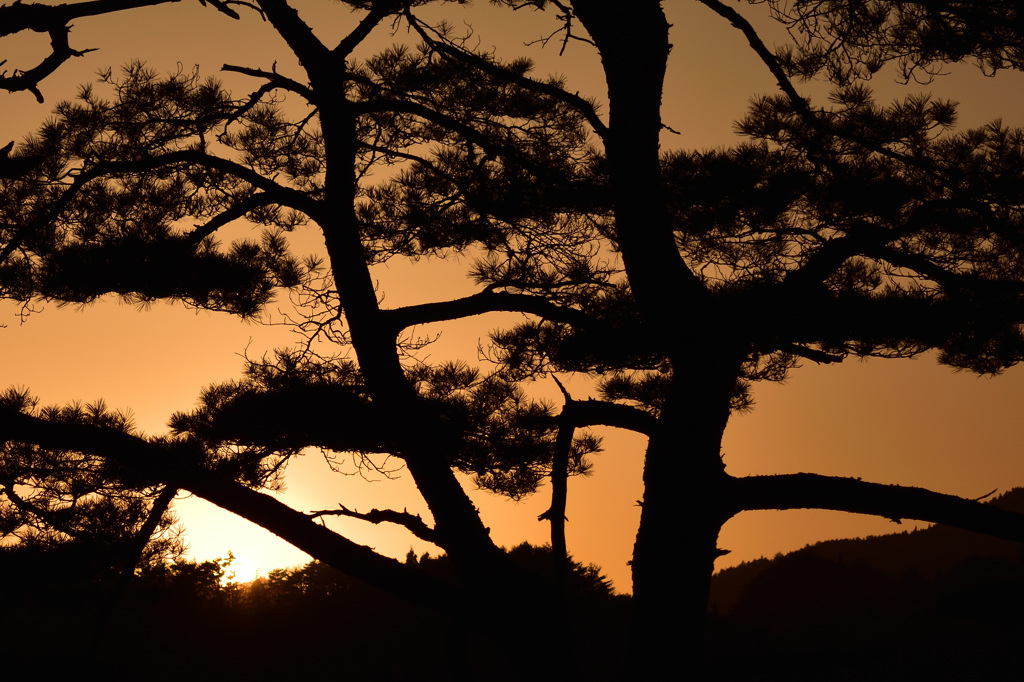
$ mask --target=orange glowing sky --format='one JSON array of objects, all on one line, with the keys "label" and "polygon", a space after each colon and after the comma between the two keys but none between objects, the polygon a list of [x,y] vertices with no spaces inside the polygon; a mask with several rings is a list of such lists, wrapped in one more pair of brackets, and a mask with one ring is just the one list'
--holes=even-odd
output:
[{"label": "orange glowing sky", "polygon": [[[838,367],[803,366],[783,385],[758,385],[754,411],[732,417],[723,448],[729,472],[735,475],[807,471],[919,486],[971,497],[1024,484],[1020,408],[1024,403],[1024,370],[1015,369],[993,379],[955,373],[926,356],[912,361],[849,361]],[[144,313],[110,299],[81,310],[50,305],[20,324],[16,306],[0,303],[0,386],[27,386],[46,403],[103,398],[113,407],[132,410],[141,430],[161,434],[172,411],[190,408],[203,386],[238,376],[244,352],[251,358],[295,340],[287,329],[243,323],[227,316],[159,304]],[[161,72],[200,65],[203,75],[214,75],[224,62],[297,72],[278,38],[249,12],[238,23],[192,1],[75,22],[72,47],[101,49],[67,64],[43,84],[44,106],[27,93],[3,94],[0,145],[31,132],[58,100],[72,96],[78,84],[93,80],[97,70],[139,57]],[[773,81],[739,34],[695,2],[667,2],[675,45],[665,94],[664,121],[680,134],[665,137],[666,148],[709,148],[733,142],[732,121],[742,116],[751,95],[775,91]],[[628,562],[639,513],[643,443],[640,437],[608,430],[592,476],[570,481],[568,541],[575,558],[601,565],[620,591],[630,591]],[[475,8],[445,8],[455,24],[471,20],[483,47],[497,46],[499,56],[534,56],[540,73],[566,73],[571,90],[600,98],[603,92],[596,55],[586,44],[575,43],[559,58],[556,46],[523,45],[557,28],[552,18],[526,11],[497,10],[478,0]],[[726,524],[719,545],[733,551],[718,562],[719,568],[825,539],[901,530],[890,521],[835,512],[746,513]],[[277,538],[197,499],[176,503],[196,559],[224,556],[231,549],[239,559],[239,577],[305,562],[307,557]],[[331,473],[317,453],[289,465],[285,501],[300,509],[395,507],[422,513],[426,510],[408,477],[372,481]],[[1009,73],[988,80],[972,69],[959,68],[930,86],[913,87],[962,101],[961,124],[972,127],[998,117],[1011,124],[1023,124],[1024,76]],[[377,269],[386,306],[439,299],[468,290],[458,264],[428,263]],[[544,492],[519,504],[484,493],[473,493],[498,544],[547,541],[548,526],[535,518],[549,504]],[[485,317],[420,332],[446,331],[427,352],[432,359],[477,358],[477,343],[499,319]],[[398,558],[410,549],[437,551],[398,529],[337,520],[328,522],[356,541]],[[322,37],[343,34],[355,18],[339,4],[302,0],[297,7]],[[45,36],[33,35],[6,40],[0,49],[6,68],[28,67],[47,50]],[[900,90],[879,76],[882,102],[896,96]],[[237,77],[223,78],[238,95],[253,84]],[[377,48],[406,37],[380,34]],[[738,6],[752,18],[765,7]],[[826,89],[814,84],[804,91],[819,96]]]}]

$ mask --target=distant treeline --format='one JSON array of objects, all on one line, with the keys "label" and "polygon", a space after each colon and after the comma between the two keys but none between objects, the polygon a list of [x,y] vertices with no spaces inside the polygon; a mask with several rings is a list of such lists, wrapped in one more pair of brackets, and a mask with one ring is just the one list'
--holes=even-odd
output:
[{"label": "distant treeline", "polygon": [[[4,604],[0,628],[6,652],[17,652],[19,660],[38,661],[47,678],[101,669],[103,679],[263,679],[426,680],[488,679],[487,666],[502,666],[485,622],[452,622],[314,561],[299,568],[278,569],[247,584],[230,583],[231,558],[201,562],[181,560],[149,567],[134,577],[124,594],[115,594],[119,576],[85,548],[72,545],[47,550],[6,548],[0,551],[0,603]],[[562,645],[580,647],[578,667],[590,679],[614,679],[628,618],[629,597],[613,595],[609,581],[596,566],[573,563],[567,582],[570,622]],[[541,582],[550,569],[551,550],[523,544],[508,551],[518,565],[533,571]],[[447,558],[410,553],[406,560],[438,578],[454,579]],[[480,594],[479,613],[489,614],[488,594]],[[528,623],[531,605],[525,602],[518,617]]]},{"label": "distant treeline", "polygon": [[[745,563],[717,574],[712,582],[711,619],[708,647],[714,667],[726,674],[724,679],[793,680],[973,680],[1000,673],[1020,679],[1024,631],[1024,545],[947,527],[937,527],[863,539],[823,542],[786,555]],[[1024,512],[1024,490],[1016,489],[991,502],[999,507]]]}]

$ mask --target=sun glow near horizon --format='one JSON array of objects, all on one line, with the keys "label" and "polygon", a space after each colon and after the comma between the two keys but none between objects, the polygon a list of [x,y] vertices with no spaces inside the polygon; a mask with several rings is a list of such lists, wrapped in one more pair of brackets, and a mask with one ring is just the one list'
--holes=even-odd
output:
[{"label": "sun glow near horizon", "polygon": [[230,555],[232,559],[226,567],[225,573],[221,581],[221,585],[225,586],[232,583],[239,584],[244,584],[249,583],[260,577],[266,577],[261,575],[262,570],[243,556],[230,551]]}]

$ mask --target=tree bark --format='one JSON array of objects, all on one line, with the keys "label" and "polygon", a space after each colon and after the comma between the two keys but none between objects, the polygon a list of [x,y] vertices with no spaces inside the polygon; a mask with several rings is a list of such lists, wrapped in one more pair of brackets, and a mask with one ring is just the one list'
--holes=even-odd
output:
[{"label": "tree bark", "polygon": [[494,544],[486,527],[449,465],[449,449],[454,445],[405,376],[398,353],[395,328],[381,309],[366,260],[355,210],[357,179],[354,171],[357,154],[356,113],[343,88],[338,88],[338,74],[346,68],[345,61],[331,54],[331,64],[306,65],[317,101],[327,155],[324,210],[314,218],[322,229],[338,295],[349,327],[350,337],[367,390],[375,405],[404,424],[398,432],[396,455],[402,458],[431,512],[438,544],[447,552],[459,576],[473,588],[514,583],[506,557]]},{"label": "tree bark", "polygon": [[686,266],[678,250],[663,191],[659,141],[662,128],[660,109],[668,52],[668,24],[658,0],[628,3],[611,0],[577,0],[572,7],[600,51],[608,86],[609,120],[606,142],[618,245],[632,291],[645,322],[672,363],[673,379],[669,397],[656,427],[651,430],[644,466],[644,497],[633,559],[633,652],[640,679],[656,679],[683,662],[698,664],[719,529],[728,516],[724,502],[726,477],[719,453],[741,357],[710,332],[721,325],[710,314],[710,294]]},{"label": "tree bark", "polygon": [[[615,220],[615,234],[631,288],[647,326],[668,346],[679,340],[678,320],[692,311],[697,312],[707,305],[708,292],[687,267],[677,248],[663,184],[660,156],[661,102],[670,45],[668,39],[669,25],[658,0],[628,3],[617,0],[577,0],[572,7],[598,47],[608,87],[609,123],[605,138],[610,174],[610,189]],[[672,301],[672,315],[665,315],[665,301]]]},{"label": "tree bark", "polygon": [[637,663],[650,675],[681,660],[699,662],[705,625],[710,584],[720,528],[730,515],[728,480],[721,458],[721,441],[728,418],[738,364],[723,354],[696,353],[694,362],[686,368],[678,368],[668,402],[663,409],[658,430],[651,436],[645,458],[642,509],[632,563],[634,597],[633,645]]}]

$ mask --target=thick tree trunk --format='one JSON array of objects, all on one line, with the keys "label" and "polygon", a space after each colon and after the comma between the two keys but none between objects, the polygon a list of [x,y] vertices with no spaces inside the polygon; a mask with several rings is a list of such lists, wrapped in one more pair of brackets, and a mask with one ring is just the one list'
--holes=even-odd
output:
[{"label": "thick tree trunk", "polygon": [[651,673],[682,660],[698,665],[705,624],[711,573],[717,553],[717,536],[728,515],[727,477],[721,458],[721,441],[729,413],[729,404],[736,378],[736,364],[725,359],[708,361],[713,352],[695,355],[693,366],[677,369],[672,394],[663,411],[658,431],[651,437],[645,459],[643,508],[633,556],[634,609],[633,642],[637,663]]},{"label": "thick tree trunk", "polygon": [[721,324],[711,313],[711,295],[685,264],[677,248],[662,186],[659,140],[661,129],[660,106],[669,46],[667,23],[659,1],[576,0],[572,7],[600,50],[608,86],[609,124],[606,137],[617,238],[629,282],[645,324],[670,359],[674,375],[672,393],[650,438],[645,461],[643,506],[633,561],[635,663],[645,674],[638,677],[651,680],[683,665],[698,665],[718,531],[727,516],[725,495],[727,478],[721,460],[720,445],[737,376],[739,354],[734,344],[722,345]]},{"label": "thick tree trunk", "polygon": [[[575,0],[574,10],[598,46],[608,87],[609,125],[604,137],[610,172],[610,188],[616,226],[615,234],[632,290],[648,327],[666,343],[678,336],[678,320],[690,311],[699,312],[706,303],[708,291],[687,267],[677,247],[663,183],[660,155],[661,103],[668,56],[671,48],[668,39],[669,25],[657,0],[647,0],[625,3],[620,0]],[[665,301],[671,301],[672,314],[666,314]]]}]

